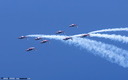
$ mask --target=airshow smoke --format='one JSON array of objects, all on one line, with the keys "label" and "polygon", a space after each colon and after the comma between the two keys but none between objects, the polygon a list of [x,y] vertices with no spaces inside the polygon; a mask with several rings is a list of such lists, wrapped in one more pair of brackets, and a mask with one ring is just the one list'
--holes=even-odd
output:
[{"label": "airshow smoke", "polygon": [[[69,36],[60,35],[50,35],[36,34],[38,35],[34,34],[36,35],[27,35],[27,37],[40,37],[52,39],[59,40],[70,45],[80,46],[78,47],[85,49],[89,51],[95,55],[99,55],[99,56],[108,60],[113,63],[115,63],[119,64],[119,65],[124,67],[128,67],[128,51],[123,49],[110,44],[106,44],[102,42],[94,40],[92,40],[85,38],[80,38],[81,35],[84,35],[82,34],[81,34],[70,36],[71,38],[72,36],[73,40],[68,40],[64,41],[63,39],[66,37],[67,37]],[[90,37],[96,37],[105,38],[113,40],[118,41],[125,43],[128,43],[128,37],[119,35],[111,34],[113,35],[105,34],[99,34],[98,32],[116,31],[128,31],[128,28],[116,28],[112,29],[107,29],[94,31],[89,33],[90,35]]]},{"label": "airshow smoke", "polygon": [[90,37],[97,37],[109,39],[117,41],[124,43],[128,43],[128,37],[119,35],[111,34],[112,35],[106,34],[90,34]]},{"label": "airshow smoke", "polygon": [[100,32],[104,32],[117,31],[128,31],[128,28],[113,28],[111,29],[104,29],[95,31],[89,32],[89,34],[100,33]]}]

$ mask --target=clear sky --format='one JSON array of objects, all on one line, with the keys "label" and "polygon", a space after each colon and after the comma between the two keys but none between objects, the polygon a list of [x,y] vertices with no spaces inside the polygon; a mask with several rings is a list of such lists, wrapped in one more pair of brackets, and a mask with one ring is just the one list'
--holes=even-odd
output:
[{"label": "clear sky", "polygon": [[[91,31],[108,28],[124,27],[128,27],[128,0],[0,0],[0,37],[1,35],[0,44],[0,77],[29,77],[33,80],[128,80],[128,69],[118,65],[119,64],[112,63],[98,56],[94,55],[86,49],[81,49],[72,45],[68,45],[56,40],[50,40],[51,44],[40,44],[40,41],[35,41],[34,38],[29,38],[29,40],[19,40],[18,37],[23,35],[36,34],[55,34],[56,31],[60,30],[64,30],[68,35],[72,35],[84,33],[87,33]],[[108,44],[112,44],[119,47],[127,50],[127,44],[123,44],[118,42],[100,38],[88,38],[98,41],[104,42]],[[37,51],[32,51],[28,52],[24,51],[31,46],[37,47]],[[67,26],[73,23],[78,24],[79,28],[70,28]],[[113,34],[119,34],[128,36],[127,32],[116,32]]]}]

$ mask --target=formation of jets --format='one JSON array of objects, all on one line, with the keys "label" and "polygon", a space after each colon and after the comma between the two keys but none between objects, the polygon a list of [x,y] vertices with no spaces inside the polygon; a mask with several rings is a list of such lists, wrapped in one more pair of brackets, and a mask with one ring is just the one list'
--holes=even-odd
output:
[{"label": "formation of jets", "polygon": [[[43,40],[44,39],[42,37],[38,37],[34,39],[37,40],[41,40],[42,39],[42,41],[39,43],[50,43],[50,41],[48,40]],[[36,48],[35,47],[31,47],[25,50],[28,51],[36,50]],[[88,34],[84,34],[78,37],[83,38],[91,35]],[[60,30],[55,33],[57,34],[62,34],[60,33],[66,34],[64,31]],[[27,39],[28,41],[28,37],[24,36],[20,36],[20,37],[17,38],[20,39]],[[71,27],[77,27],[78,29],[78,25],[76,24],[72,24],[68,26]],[[66,37],[62,40],[70,40],[68,39],[73,40],[73,38],[71,37]]]}]

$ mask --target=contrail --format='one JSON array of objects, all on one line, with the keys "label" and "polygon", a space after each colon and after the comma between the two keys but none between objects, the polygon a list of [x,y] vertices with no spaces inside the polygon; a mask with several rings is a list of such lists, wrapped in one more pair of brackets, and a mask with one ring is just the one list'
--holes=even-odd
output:
[{"label": "contrail", "polygon": [[124,67],[128,67],[128,51],[124,50],[113,45],[107,44],[93,40],[82,38],[72,36],[73,38],[73,40],[66,40],[68,41],[61,40],[66,37],[68,36],[53,35],[27,35],[27,37],[43,37],[51,39],[59,40],[65,43],[72,45],[79,46],[81,48],[86,49],[91,52],[95,55],[97,55],[101,56],[101,57],[106,59],[113,63],[115,63],[119,64],[119,65]]},{"label": "contrail", "polygon": [[50,35],[38,34],[33,34],[35,35],[31,34],[33,35],[28,35],[25,37],[39,37],[52,39],[58,40],[62,40],[64,38],[69,36],[59,35]]},{"label": "contrail", "polygon": [[124,43],[128,43],[128,37],[119,35],[111,34],[112,35],[106,34],[100,34],[96,33],[98,34],[90,34],[90,37],[96,37],[105,38],[117,41]]},{"label": "contrail", "polygon": [[114,28],[110,29],[106,29],[98,30],[90,32],[88,33],[91,34],[102,32],[106,32],[115,31],[128,31],[128,28]]}]

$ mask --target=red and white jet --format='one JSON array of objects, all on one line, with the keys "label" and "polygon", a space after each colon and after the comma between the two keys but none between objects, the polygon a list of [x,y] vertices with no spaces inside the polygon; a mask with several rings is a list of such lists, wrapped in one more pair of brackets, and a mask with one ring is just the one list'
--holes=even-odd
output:
[{"label": "red and white jet", "polygon": [[69,40],[69,39],[73,40],[72,37],[67,37],[62,40]]},{"label": "red and white jet", "polygon": [[27,51],[36,50],[35,47],[31,47],[27,49],[25,50]]},{"label": "red and white jet", "polygon": [[65,32],[60,30],[61,31],[57,31],[56,34],[61,34],[59,33],[67,34]]},{"label": "red and white jet", "polygon": [[79,37],[81,37],[81,38],[89,36],[89,34],[85,34]]},{"label": "red and white jet", "polygon": [[37,37],[37,38],[34,39],[36,40],[44,39],[41,37]]},{"label": "red and white jet", "polygon": [[27,40],[29,39],[25,36],[22,36],[18,37],[18,39],[22,39],[26,38]]},{"label": "red and white jet", "polygon": [[50,43],[50,41],[46,40],[44,40],[39,43],[46,43],[46,42]]},{"label": "red and white jet", "polygon": [[75,25],[78,29],[78,25],[76,24],[72,24],[68,26],[71,27],[75,27]]}]

